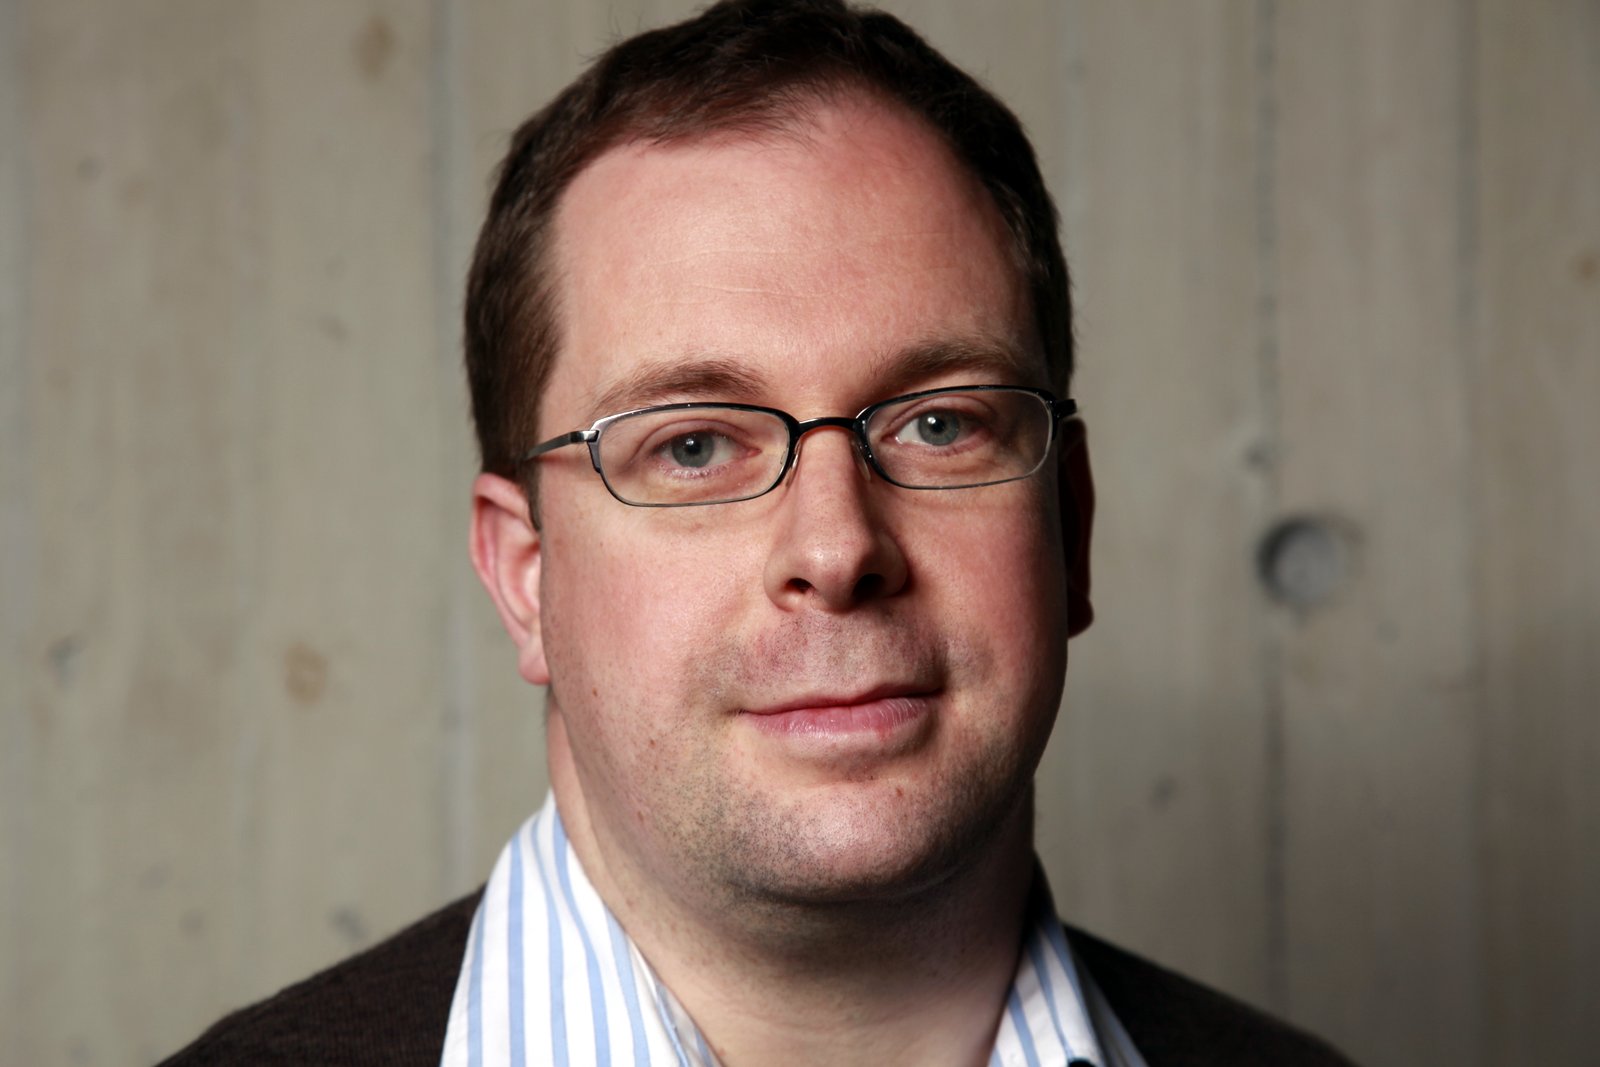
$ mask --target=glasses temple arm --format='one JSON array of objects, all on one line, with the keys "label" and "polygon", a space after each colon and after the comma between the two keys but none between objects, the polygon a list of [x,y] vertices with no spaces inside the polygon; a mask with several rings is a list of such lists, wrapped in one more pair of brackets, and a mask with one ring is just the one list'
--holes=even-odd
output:
[{"label": "glasses temple arm", "polygon": [[527,461],[559,448],[573,444],[586,443],[596,441],[599,435],[598,429],[584,429],[569,432],[550,439],[535,446],[521,457],[522,461]]}]

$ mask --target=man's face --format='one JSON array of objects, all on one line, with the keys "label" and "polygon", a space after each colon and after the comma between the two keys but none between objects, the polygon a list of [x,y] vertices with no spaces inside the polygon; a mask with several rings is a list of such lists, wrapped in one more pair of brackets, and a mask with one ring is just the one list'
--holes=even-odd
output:
[{"label": "man's face", "polygon": [[[559,800],[568,818],[588,821],[605,868],[623,868],[685,899],[727,900],[729,892],[787,902],[892,897],[937,883],[1025,810],[1024,799],[1053,721],[1065,669],[1065,573],[1055,462],[1025,481],[962,491],[904,491],[869,475],[843,430],[821,429],[803,439],[794,470],[770,495],[740,503],[673,509],[632,508],[612,499],[578,447],[541,462],[538,622],[524,651],[525,674],[551,683],[550,706],[571,744],[551,748]],[[544,437],[635,407],[693,399],[778,406],[798,417],[851,414],[887,396],[948,385],[1048,383],[1025,288],[995,207],[931,132],[902,112],[860,100],[823,108],[793,136],[729,137],[611,150],[583,171],[567,192],[555,226],[562,342],[542,408]]]}]

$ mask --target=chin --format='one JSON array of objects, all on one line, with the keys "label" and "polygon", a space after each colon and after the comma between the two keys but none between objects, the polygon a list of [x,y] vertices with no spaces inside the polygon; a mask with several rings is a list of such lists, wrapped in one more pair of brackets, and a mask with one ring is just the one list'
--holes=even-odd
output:
[{"label": "chin", "polygon": [[1005,832],[1029,821],[1032,791],[1028,784],[954,790],[932,803],[889,781],[879,789],[862,788],[863,783],[812,791],[810,796],[747,808],[734,835],[734,847],[723,850],[713,872],[731,892],[749,901],[788,907],[818,907],[875,903],[900,903],[945,886],[949,881],[999,858],[1009,843],[1026,842],[1029,835]]}]

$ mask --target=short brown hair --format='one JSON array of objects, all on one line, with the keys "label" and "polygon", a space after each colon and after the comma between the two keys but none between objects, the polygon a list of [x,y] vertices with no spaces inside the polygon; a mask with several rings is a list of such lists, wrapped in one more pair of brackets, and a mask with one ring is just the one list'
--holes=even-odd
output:
[{"label": "short brown hair", "polygon": [[550,255],[553,222],[561,195],[582,168],[609,148],[631,142],[664,143],[717,132],[778,130],[823,100],[852,91],[873,93],[907,108],[930,124],[990,193],[1015,242],[1015,259],[1027,280],[1054,387],[1065,394],[1074,363],[1068,276],[1057,233],[1057,217],[1030,144],[1017,118],[1004,104],[891,15],[836,0],[722,0],[688,21],[623,40],[604,53],[575,82],[516,131],[501,167],[472,263],[465,302],[465,358],[483,471],[516,478],[521,456],[536,442],[539,407],[560,340]]}]

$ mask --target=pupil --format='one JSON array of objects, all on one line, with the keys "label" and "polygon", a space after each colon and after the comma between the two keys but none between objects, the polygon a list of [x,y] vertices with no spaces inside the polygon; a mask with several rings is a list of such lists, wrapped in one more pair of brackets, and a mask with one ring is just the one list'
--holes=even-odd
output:
[{"label": "pupil", "polygon": [[671,444],[671,454],[674,461],[685,467],[698,468],[706,466],[712,457],[712,446],[705,436],[697,434],[687,434],[674,439]]},{"label": "pupil", "polygon": [[919,433],[924,441],[931,444],[948,444],[955,440],[960,431],[960,419],[951,413],[928,413],[919,418]]}]

